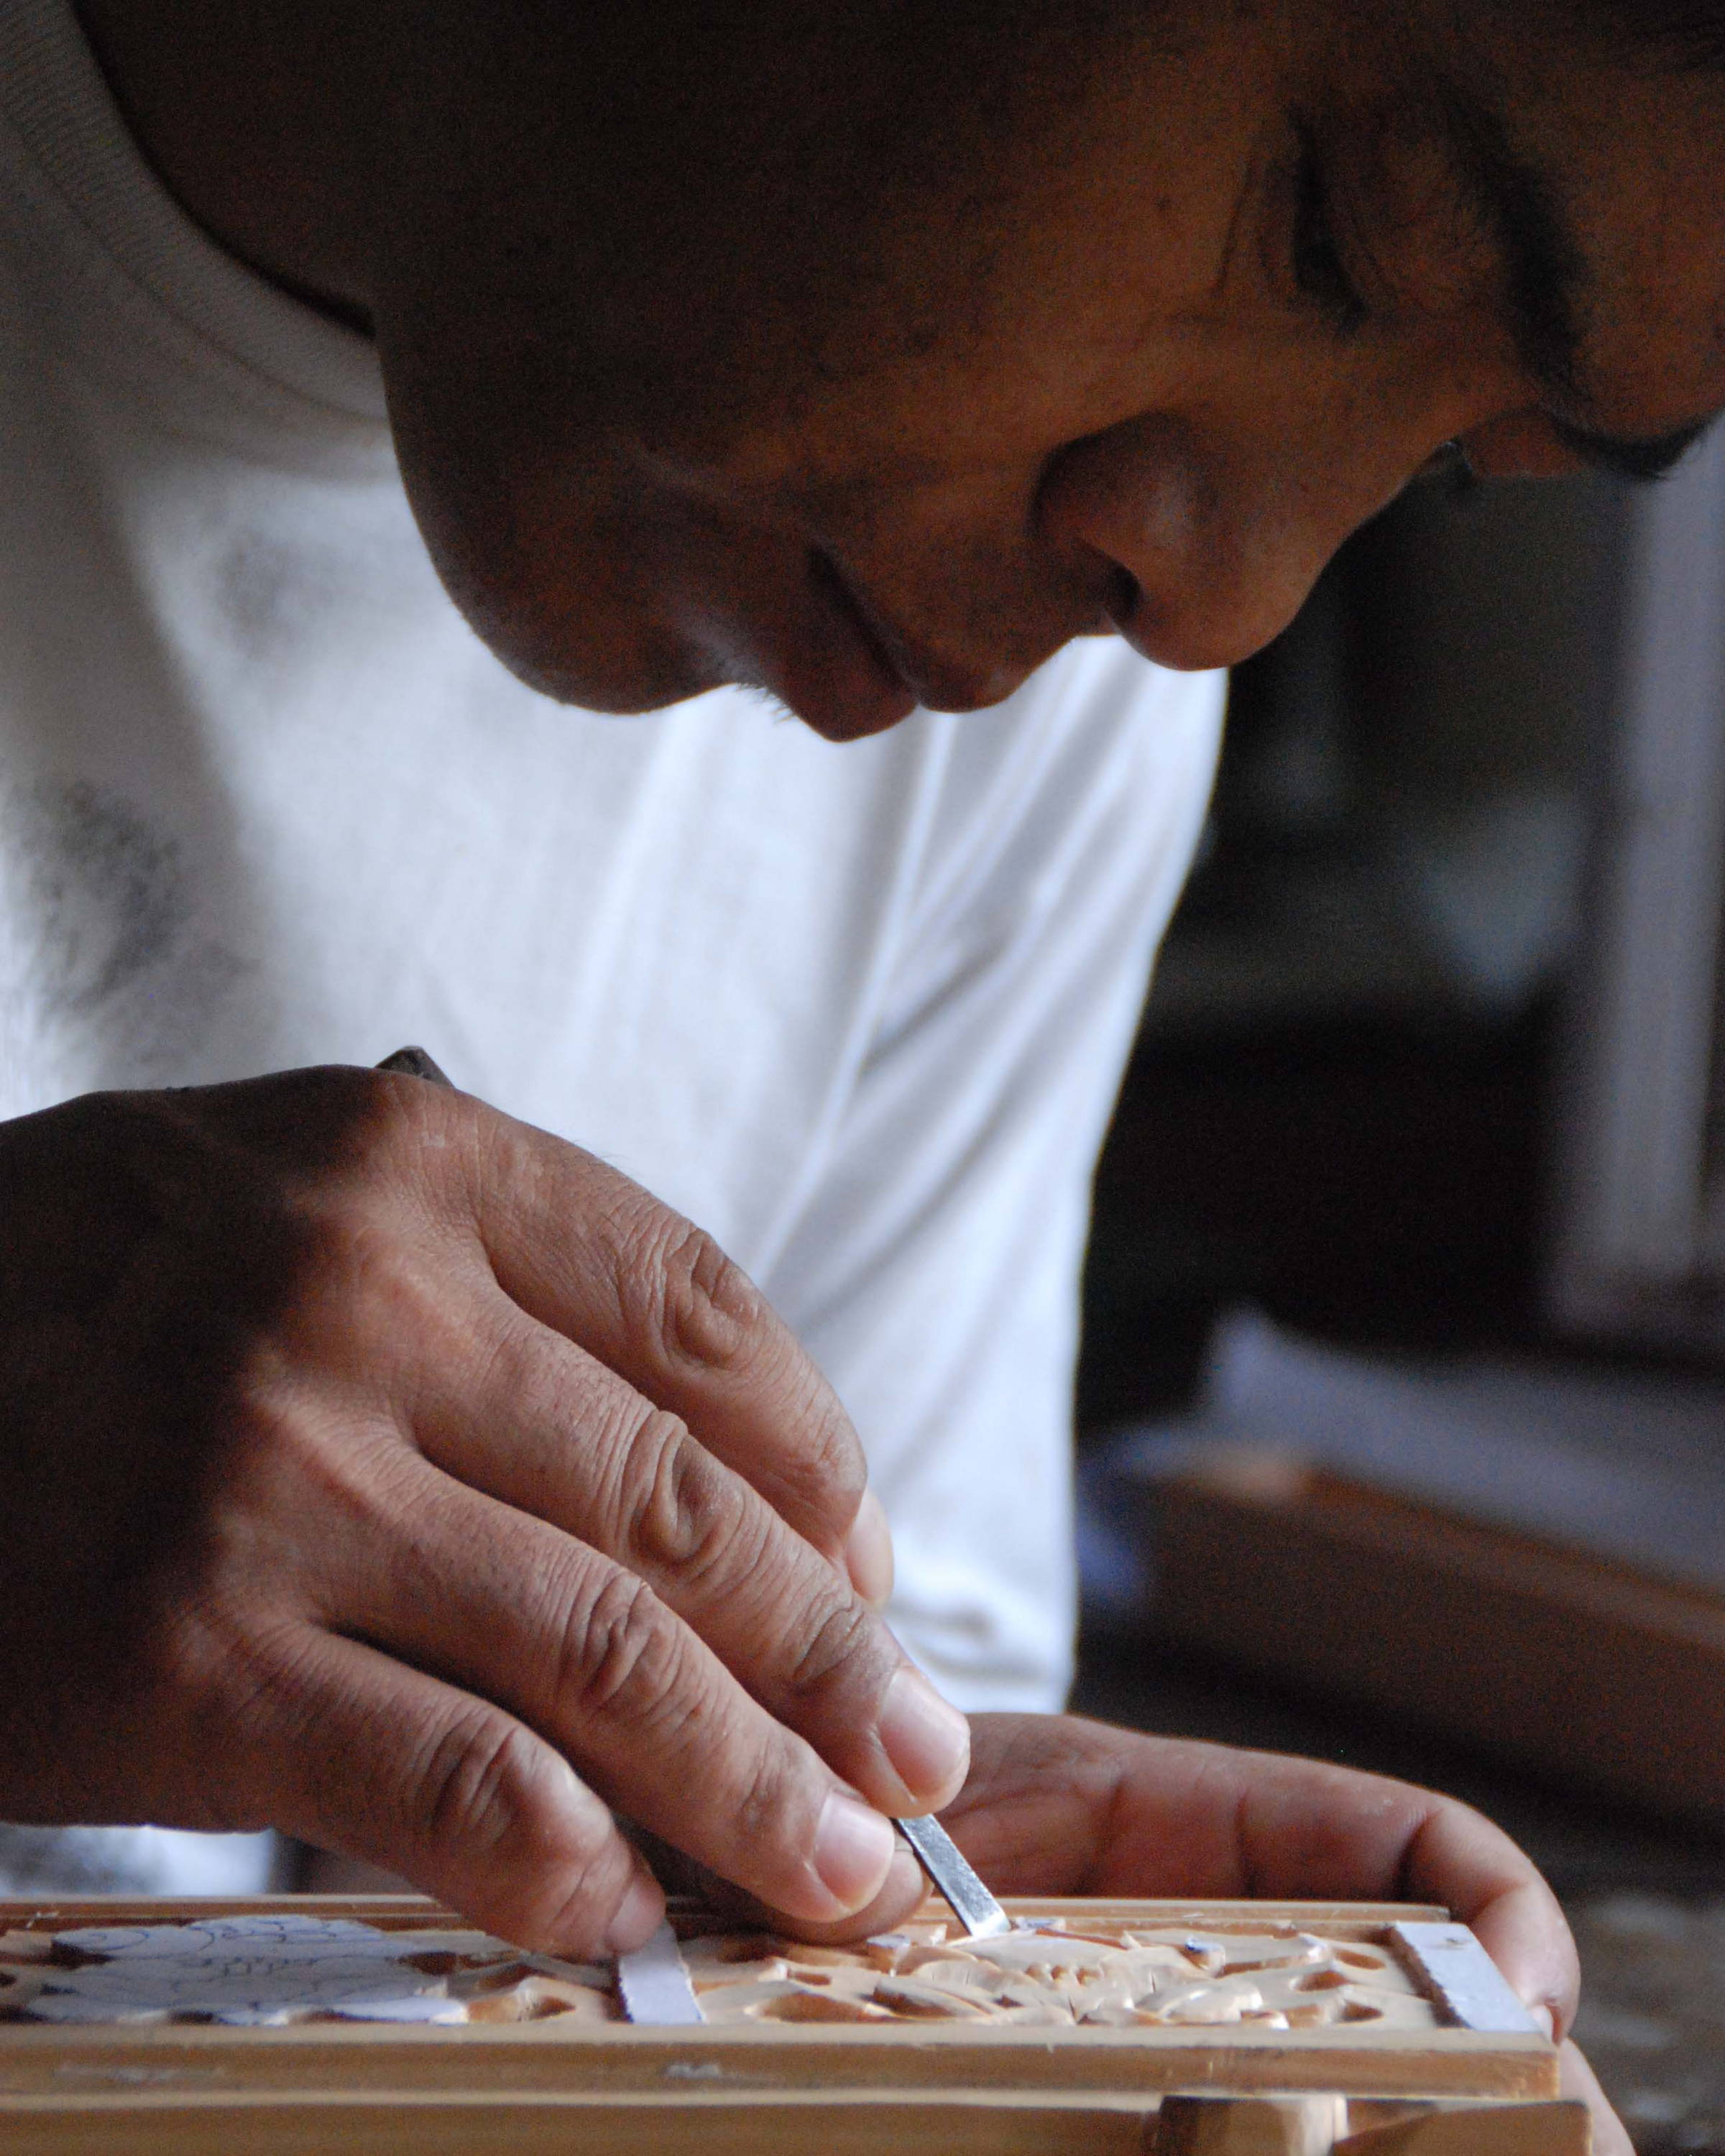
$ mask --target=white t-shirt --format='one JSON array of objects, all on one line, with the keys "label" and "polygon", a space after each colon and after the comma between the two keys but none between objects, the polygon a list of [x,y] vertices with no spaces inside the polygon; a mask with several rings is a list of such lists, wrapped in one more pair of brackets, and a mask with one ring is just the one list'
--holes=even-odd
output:
[{"label": "white t-shirt", "polygon": [[[882,737],[835,747],[734,690],[634,721],[559,708],[512,680],[471,635],[438,587],[399,488],[371,346],[262,284],[199,235],[151,178],[123,131],[64,0],[0,0],[0,1115],[16,1115],[99,1086],[196,1083],[425,1045],[463,1087],[601,1153],[718,1235],[809,1346],[855,1417],[897,1539],[896,1629],[951,1697],[968,1707],[1057,1706],[1069,1676],[1072,1603],[1067,1448],[1076,1288],[1091,1169],[1159,937],[1199,830],[1219,737],[1220,680],[1158,673],[1112,639],[1071,647],[999,711],[959,718],[919,715]],[[0,1834],[0,1876],[65,1859],[79,1875],[195,1891],[201,1840],[80,1835],[64,1845]],[[263,1861],[248,1842],[217,1883]]]}]

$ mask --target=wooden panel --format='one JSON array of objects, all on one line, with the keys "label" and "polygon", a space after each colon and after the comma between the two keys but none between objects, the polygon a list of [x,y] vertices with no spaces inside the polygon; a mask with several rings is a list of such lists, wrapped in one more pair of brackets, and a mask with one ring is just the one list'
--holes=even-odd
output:
[{"label": "wooden panel", "polygon": [[9,2156],[1143,2156],[1149,2129],[1142,2114],[1117,2109],[946,2101],[718,2103],[693,2100],[598,2106],[576,2100],[428,2100],[399,2094],[382,2100],[244,2099],[213,2102],[147,2097],[102,2102],[58,2100],[0,2107],[0,2135]]},{"label": "wooden panel", "polygon": [[1537,2025],[1472,1933],[1462,1925],[1399,1922],[1389,1928],[1389,1936],[1429,1996],[1440,2005],[1460,2025],[1474,2030],[1523,2034],[1537,2029]]},{"label": "wooden panel", "polygon": [[8,2028],[0,2034],[0,2097],[46,2093],[74,2077],[85,2087],[285,2091],[333,2087],[558,2092],[578,2076],[582,2087],[608,2096],[715,2085],[763,2092],[954,2087],[1156,2093],[1223,2085],[1237,2089],[1534,2097],[1556,2093],[1556,2052],[1543,2038],[1483,2036],[1446,2028],[1409,2042],[1403,2033],[1337,2029],[1287,2034],[1224,2027],[1192,2031],[1087,2030],[1060,2041],[1046,2030],[827,2027],[814,2025],[675,2032],[620,2028],[602,2036],[547,2041],[530,2027],[371,2031],[319,2025],[280,2030]]},{"label": "wooden panel", "polygon": [[65,2097],[0,2102],[0,2127],[9,2156],[468,2156],[480,2149],[493,2156],[1590,2156],[1590,2128],[1585,2105],[1570,2102],[1461,2106],[1430,2110],[1333,2140],[1343,2109],[1334,2099],[1168,2097],[1156,2115],[1122,2106],[1003,2099],[931,2090],[909,2102],[898,2098],[619,2100],[603,2103],[580,2097],[429,2098],[418,2094],[203,2098],[146,2093],[110,2099]]},{"label": "wooden panel", "polygon": [[1334,2156],[1590,2156],[1592,2124],[1584,2102],[1563,2101],[1522,2105],[1465,2107],[1440,2109],[1354,2133],[1335,2144]]},{"label": "wooden panel", "polygon": [[1523,1762],[1717,1827],[1725,1825],[1725,1599],[1462,1517],[1273,1454],[1220,1452],[1161,1486],[1154,1622],[1162,1635],[1237,1663],[1373,1704]]},{"label": "wooden panel", "polygon": [[[148,2092],[155,2102],[273,2101],[347,2093],[357,2102],[416,2097],[448,2101],[575,2099],[624,2103],[732,2097],[772,2101],[995,2093],[1034,2107],[1054,2100],[1143,2107],[1164,2092],[1218,2090],[1404,2097],[1543,2097],[1556,2094],[1557,2052],[1543,2035],[1338,2021],[1290,2030],[1255,2023],[1057,2027],[999,2022],[737,2024],[667,2030],[570,2018],[438,2028],[306,2021],[287,2026],[243,2028],[189,2024],[53,2025],[19,2020],[0,2025],[0,2101],[21,2117],[72,2096],[90,2105]],[[1443,1912],[1403,1905],[1026,1902],[1009,1905],[1017,1916],[1064,1916],[1079,1926],[1188,1927],[1213,1934],[1291,1927],[1389,1949],[1398,1921],[1429,1922]],[[114,1899],[0,1903],[0,1928],[64,1929],[243,1913],[338,1916],[420,1929],[444,1913],[420,1899],[290,1898],[240,1904],[168,1903]],[[691,1930],[712,1920],[691,1906],[677,1913]]]},{"label": "wooden panel", "polygon": [[[461,1925],[466,1921],[445,1906],[420,1895],[295,1895],[214,1899],[105,1895],[0,1899],[0,1928],[59,1930],[86,1926],[199,1921],[212,1915],[275,1915],[286,1912],[361,1922],[387,1929]],[[1004,1905],[1014,1917],[1079,1919],[1101,1923],[1181,1924],[1256,1929],[1285,1922],[1317,1927],[1337,1937],[1373,1937],[1390,1922],[1445,1920],[1450,1912],[1441,1905],[1401,1902],[1021,1897],[1007,1898]],[[669,1906],[674,1922],[712,1925],[711,1913],[691,1898],[673,1897]],[[950,1920],[951,1912],[942,1897],[931,1892],[915,1916],[919,1920]]]}]

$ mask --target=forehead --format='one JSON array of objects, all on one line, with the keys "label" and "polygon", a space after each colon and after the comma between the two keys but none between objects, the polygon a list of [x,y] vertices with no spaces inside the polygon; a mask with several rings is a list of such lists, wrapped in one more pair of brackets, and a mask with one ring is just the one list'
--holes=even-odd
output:
[{"label": "forehead", "polygon": [[[767,1],[743,13],[674,0],[649,11],[600,11],[618,51],[588,52],[592,16],[537,0],[538,18],[554,23],[562,63],[515,70],[510,90],[542,110],[561,156],[535,156],[506,176],[511,202],[561,245],[570,200],[603,196],[609,247],[604,274],[639,287],[639,321],[653,323],[660,291],[700,294],[700,305],[679,309],[675,339],[715,403],[736,375],[738,412],[753,411],[757,377],[803,382],[806,324],[824,328],[839,377],[913,346],[937,356],[1092,318],[1118,341],[1183,298],[1181,275],[1204,276],[1209,238],[1247,230],[1230,217],[1292,107],[1375,146],[1433,138],[1456,90],[1538,181],[1575,236],[1582,351],[1572,421],[1630,437],[1666,433],[1724,403],[1720,329],[1725,316],[1725,218],[1719,213],[1725,100],[1714,80],[1684,77],[1588,42],[1555,0],[1084,0],[1056,10],[1036,0]],[[590,279],[531,275],[533,255],[493,249],[476,275],[514,294],[510,262],[527,264],[521,308],[591,336]],[[486,159],[542,138],[511,117]],[[629,105],[594,90],[622,75],[634,87]]]}]

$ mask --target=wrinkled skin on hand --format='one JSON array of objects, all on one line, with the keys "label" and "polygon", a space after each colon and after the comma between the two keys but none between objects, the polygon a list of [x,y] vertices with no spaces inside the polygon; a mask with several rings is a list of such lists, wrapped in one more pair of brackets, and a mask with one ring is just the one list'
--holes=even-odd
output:
[{"label": "wrinkled skin on hand", "polygon": [[964,1724],[916,1675],[872,1608],[890,1580],[890,1549],[855,1437],[832,1394],[752,1286],[706,1236],[590,1155],[416,1078],[326,1069],[204,1090],[90,1096],[0,1128],[0,1818],[282,1830],[393,1868],[515,1941],[583,1953],[637,1944],[660,1915],[660,1893],[612,1818],[614,1804],[795,1920],[830,1922],[876,1895],[896,1863],[886,1819],[949,1798],[964,1773]]}]

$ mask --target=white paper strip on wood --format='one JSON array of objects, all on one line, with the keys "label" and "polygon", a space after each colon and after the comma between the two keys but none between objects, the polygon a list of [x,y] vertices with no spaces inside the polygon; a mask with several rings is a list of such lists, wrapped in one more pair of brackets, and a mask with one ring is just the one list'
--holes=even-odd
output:
[{"label": "white paper strip on wood", "polygon": [[1470,1930],[1459,1924],[1399,1922],[1391,1927],[1391,1934],[1405,1955],[1411,1971],[1462,2027],[1478,2032],[1521,2035],[1543,2032]]},{"label": "white paper strip on wood", "polygon": [[641,1948],[619,1958],[617,1967],[619,1994],[629,2022],[645,2025],[686,2025],[703,2023],[705,2019],[685,1964],[675,1932],[666,1919]]}]

